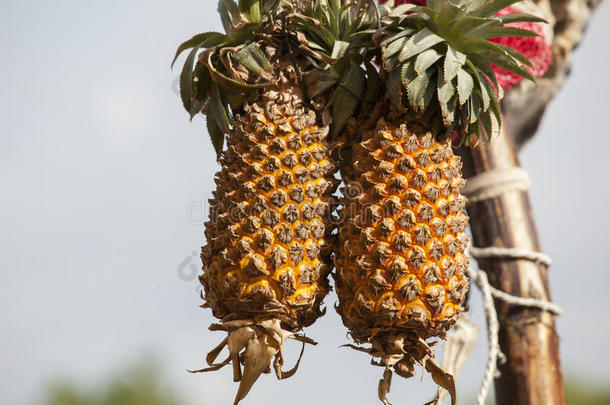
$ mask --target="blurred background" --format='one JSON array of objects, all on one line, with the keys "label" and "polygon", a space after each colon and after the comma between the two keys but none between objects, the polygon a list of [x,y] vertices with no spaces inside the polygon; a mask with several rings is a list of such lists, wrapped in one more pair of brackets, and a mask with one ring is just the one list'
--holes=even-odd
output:
[{"label": "blurred background", "polygon": [[[189,122],[177,94],[178,69],[170,70],[169,63],[178,44],[195,33],[221,29],[214,0],[49,1],[1,0],[0,9],[0,181],[0,405],[231,404],[235,389],[229,369],[207,375],[191,375],[185,371],[203,366],[205,353],[222,339],[222,334],[206,330],[214,318],[200,304],[196,275],[200,268],[199,249],[204,241],[202,223],[205,218],[217,163],[201,117]],[[607,130],[610,84],[607,78],[610,6],[606,1],[596,12],[582,46],[577,50],[571,78],[548,111],[537,137],[526,147],[521,159],[532,180],[531,194],[543,248],[555,260],[549,275],[554,299],[565,308],[565,315],[558,319],[563,366],[567,379],[569,404],[610,404],[610,328],[606,318],[608,306],[610,199],[609,168],[610,137]],[[371,366],[366,355],[337,347],[347,342],[346,331],[334,310],[335,295],[327,297],[328,314],[305,332],[321,344],[307,349],[299,371],[293,379],[277,382],[273,376],[263,376],[243,405],[332,403],[373,404],[382,370]],[[482,327],[477,347],[458,380],[460,398],[467,404],[478,390],[486,359],[485,319],[480,307],[480,295],[472,294],[470,318]],[[433,396],[434,385],[428,376],[423,379],[395,380],[390,398],[397,403],[421,404]],[[296,361],[299,346],[288,347],[288,357]]]}]

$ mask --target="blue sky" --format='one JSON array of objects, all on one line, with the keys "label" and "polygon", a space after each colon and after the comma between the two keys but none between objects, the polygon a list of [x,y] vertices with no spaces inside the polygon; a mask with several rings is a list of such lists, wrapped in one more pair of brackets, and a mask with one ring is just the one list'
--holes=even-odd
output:
[{"label": "blue sky", "polygon": [[[212,191],[212,180],[217,164],[201,118],[189,123],[175,90],[178,70],[170,71],[169,62],[178,43],[195,33],[220,28],[213,1],[29,1],[5,0],[0,3],[0,146],[0,309],[1,404],[34,404],[48,382],[65,377],[86,383],[102,378],[133,359],[150,354],[160,357],[167,382],[190,404],[228,403],[234,392],[229,370],[203,376],[190,376],[183,370],[201,366],[204,354],[222,338],[206,330],[213,316],[200,308],[196,280],[177,274],[180,264],[200,263],[192,255],[203,242],[203,228],[192,221]],[[575,57],[571,79],[552,104],[537,137],[522,153],[522,163],[532,177],[531,195],[543,247],[555,261],[549,274],[554,298],[567,312],[558,322],[564,368],[568,373],[606,382],[610,373],[610,352],[604,349],[610,335],[606,319],[609,278],[608,263],[610,212],[607,207],[610,141],[606,124],[610,87],[605,66],[610,65],[608,45],[610,5],[603,3]],[[365,355],[337,347],[346,342],[345,330],[333,308],[334,295],[327,297],[328,314],[306,332],[321,344],[307,350],[298,375],[281,383],[264,376],[248,399],[248,404],[278,403],[298,390],[304,394],[290,401],[296,405],[314,401],[365,404],[374,403],[381,370],[370,366]],[[458,383],[463,397],[474,393],[482,376],[486,346],[484,334]],[[434,388],[428,377],[424,382],[395,380],[391,398],[411,398],[414,404],[428,399]],[[484,326],[478,294],[473,294],[472,320]]]}]

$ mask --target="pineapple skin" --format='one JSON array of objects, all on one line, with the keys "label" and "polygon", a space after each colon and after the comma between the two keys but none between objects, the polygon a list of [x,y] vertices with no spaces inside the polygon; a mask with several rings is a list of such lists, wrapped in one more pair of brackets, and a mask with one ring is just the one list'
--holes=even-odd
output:
[{"label": "pineapple skin", "polygon": [[335,258],[336,274],[336,286],[339,302],[337,309],[350,333],[357,343],[375,343],[375,339],[386,342],[398,333],[416,348],[418,340],[444,336],[446,332],[457,320],[468,289],[467,273],[469,262],[464,253],[469,239],[465,231],[469,220],[464,211],[466,200],[460,193],[466,183],[461,175],[461,159],[453,154],[450,140],[436,140],[432,132],[410,117],[379,119],[374,129],[362,132],[361,141],[353,147],[353,172],[343,192],[341,217],[343,221],[339,228],[338,252]]},{"label": "pineapple skin", "polygon": [[229,134],[227,148],[220,159],[221,167],[215,178],[217,188],[210,202],[210,220],[205,225],[207,245],[202,248],[203,274],[199,277],[205,292],[204,299],[217,318],[227,321],[246,319],[279,319],[283,329],[294,331],[310,325],[321,315],[320,305],[330,289],[328,277],[332,268],[332,232],[335,228],[331,213],[336,205],[331,195],[335,192],[339,182],[334,176],[338,169],[329,157],[330,152],[326,140],[329,130],[328,126],[318,126],[318,114],[313,109],[305,107],[299,88],[284,78],[282,85],[275,89],[270,89],[253,102],[245,104],[242,114],[236,116],[234,129]]}]

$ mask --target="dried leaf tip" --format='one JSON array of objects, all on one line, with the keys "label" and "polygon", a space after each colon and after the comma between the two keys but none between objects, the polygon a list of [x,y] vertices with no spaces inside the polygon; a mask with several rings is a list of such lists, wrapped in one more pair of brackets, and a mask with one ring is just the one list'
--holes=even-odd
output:
[{"label": "dried leaf tip", "polygon": [[[371,360],[372,364],[385,368],[383,376],[378,385],[378,396],[383,405],[391,405],[387,398],[391,388],[393,372],[404,378],[409,378],[416,375],[415,364],[421,365],[423,370],[429,372],[435,383],[449,393],[452,405],[457,405],[457,393],[453,375],[441,367],[434,359],[434,351],[423,339],[417,338],[407,333],[398,333],[393,331],[378,333],[372,340],[372,347],[368,349],[351,345],[344,345],[364,352],[380,360]],[[439,395],[425,405],[438,405]]]},{"label": "dried leaf tip", "polygon": [[[260,321],[250,320],[234,320],[212,325],[209,330],[218,331],[226,331],[229,335],[205,357],[209,367],[189,372],[194,373],[199,373],[219,370],[228,364],[232,364],[234,377],[234,381],[240,383],[234,402],[235,405],[245,398],[254,384],[262,373],[270,372],[272,366],[278,380],[289,378],[294,375],[298,368],[304,351],[305,344],[318,344],[307,337],[295,334],[282,328],[279,320],[273,318]],[[284,364],[284,344],[288,338],[302,342],[302,348],[298,359],[294,367],[286,372],[281,369]],[[226,346],[230,353],[224,361],[215,364],[217,358]]]}]

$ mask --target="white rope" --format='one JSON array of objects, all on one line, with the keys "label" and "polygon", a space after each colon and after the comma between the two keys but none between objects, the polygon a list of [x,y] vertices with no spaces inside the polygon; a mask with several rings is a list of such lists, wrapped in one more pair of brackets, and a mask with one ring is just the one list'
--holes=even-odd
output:
[{"label": "white rope", "polygon": [[512,190],[524,191],[528,190],[530,182],[528,174],[522,169],[518,167],[506,169],[499,169],[487,171],[480,174],[469,179],[462,193],[468,197],[468,203],[472,203],[493,198]]},{"label": "white rope", "polygon": [[[526,260],[541,264],[548,267],[552,263],[552,259],[546,254],[539,252],[534,252],[526,249],[495,247],[479,248],[471,246],[466,253],[472,256],[476,259],[503,258],[521,259]],[[534,298],[515,296],[490,286],[491,293],[494,297],[510,304],[527,307],[534,307],[551,313],[555,315],[560,315],[564,312],[559,306],[548,301]]]},{"label": "white rope", "polygon": [[505,359],[504,355],[500,350],[498,337],[499,331],[499,324],[492,294],[486,274],[482,271],[470,268],[469,273],[470,278],[472,279],[480,290],[483,296],[483,303],[486,315],[488,326],[488,336],[489,354],[483,381],[480,388],[475,405],[484,405],[486,399],[488,395],[491,384],[497,371],[497,362],[499,358]]},{"label": "white rope", "polygon": [[512,295],[506,293],[491,286],[490,287],[491,292],[494,297],[503,301],[509,304],[526,307],[531,307],[535,308],[551,313],[551,314],[559,316],[563,314],[563,309],[559,306],[548,301],[534,298],[519,297]]},{"label": "white rope", "polygon": [[[492,382],[498,372],[497,367],[498,360],[505,361],[505,356],[500,350],[498,337],[499,331],[499,323],[494,302],[494,298],[501,300],[509,304],[527,307],[533,307],[557,315],[561,315],[563,311],[559,306],[548,301],[532,298],[518,297],[504,292],[491,286],[484,270],[469,268],[469,275],[480,290],[483,297],[483,303],[488,325],[488,336],[489,350],[487,363],[483,381],[475,405],[484,405]],[[529,260],[547,266],[551,265],[551,258],[544,254],[523,249],[495,247],[482,248],[470,247],[466,255],[472,255],[475,259],[494,258],[508,258]]]},{"label": "white rope", "polygon": [[[494,298],[501,300],[512,305],[537,308],[555,315],[561,315],[563,311],[559,306],[545,300],[514,296],[491,286],[484,270],[477,270],[470,268],[469,273],[470,277],[481,291],[488,325],[488,332],[489,354],[483,381],[475,405],[484,405],[494,378],[498,373],[497,364],[498,360],[505,361],[506,357],[501,351],[499,345],[499,325]],[[528,174],[522,169],[517,167],[506,169],[499,169],[487,171],[473,177],[468,180],[463,192],[468,198],[468,203],[473,203],[497,197],[509,191],[527,191],[530,183]],[[478,259],[506,258],[528,260],[549,267],[552,262],[551,258],[543,253],[517,248],[493,247],[478,248],[471,246],[466,254]]]},{"label": "white rope", "polygon": [[546,254],[539,252],[535,252],[525,249],[515,248],[493,247],[480,248],[474,247],[470,247],[470,254],[477,259],[500,258],[523,259],[532,261],[548,267],[552,264],[552,259]]}]

